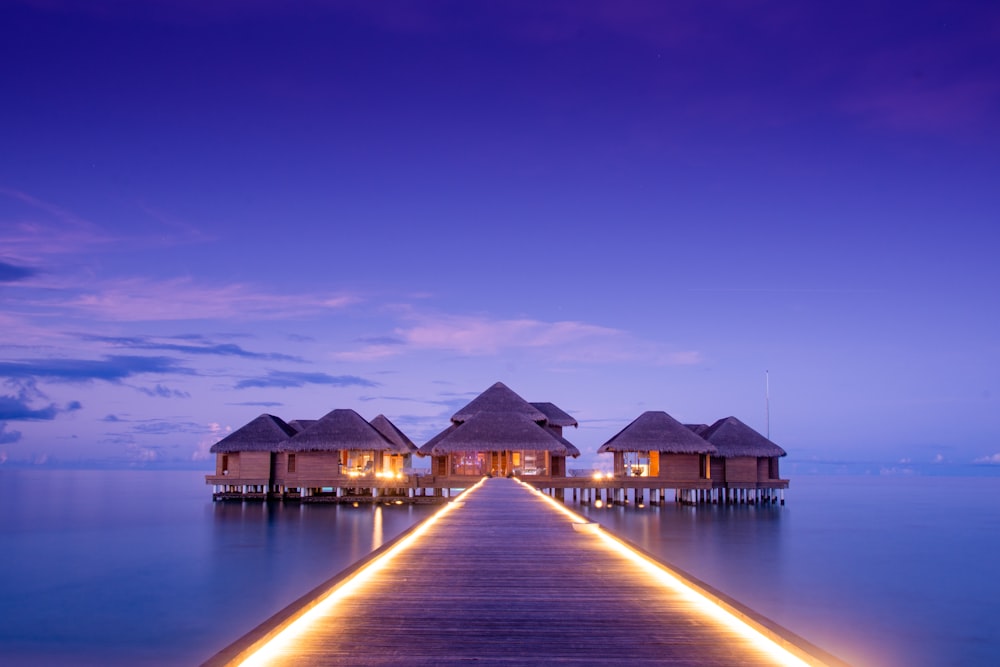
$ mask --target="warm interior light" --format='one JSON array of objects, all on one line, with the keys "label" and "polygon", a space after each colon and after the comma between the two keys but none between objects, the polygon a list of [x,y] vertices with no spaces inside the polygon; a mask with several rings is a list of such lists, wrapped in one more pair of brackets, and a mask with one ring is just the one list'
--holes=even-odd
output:
[{"label": "warm interior light", "polygon": [[601,480],[603,476],[601,472],[596,470],[593,474],[593,479],[596,480]]}]

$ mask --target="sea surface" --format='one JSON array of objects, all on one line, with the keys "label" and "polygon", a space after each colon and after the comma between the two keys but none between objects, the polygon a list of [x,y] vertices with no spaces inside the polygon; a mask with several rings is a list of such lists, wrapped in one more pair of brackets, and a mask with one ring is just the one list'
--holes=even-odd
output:
[{"label": "sea surface", "polygon": [[[197,665],[286,605],[435,510],[430,506],[352,506],[212,502],[201,472],[180,471],[0,470],[0,665]],[[854,665],[1000,665],[1000,477],[848,476],[794,476],[785,506],[616,506],[599,508],[569,504],[600,523]]]}]

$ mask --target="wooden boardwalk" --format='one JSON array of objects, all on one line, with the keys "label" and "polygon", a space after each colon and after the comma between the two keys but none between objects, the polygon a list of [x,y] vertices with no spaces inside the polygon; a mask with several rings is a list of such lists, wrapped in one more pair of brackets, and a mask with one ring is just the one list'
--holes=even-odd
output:
[{"label": "wooden boardwalk", "polygon": [[435,665],[468,664],[536,665],[548,663],[654,665],[774,665],[776,659],[751,639],[711,618],[690,595],[672,590],[640,571],[628,557],[609,548],[597,531],[583,530],[544,498],[511,479],[490,479],[462,497],[461,502],[363,583],[346,594],[265,663],[300,667],[314,665]]}]

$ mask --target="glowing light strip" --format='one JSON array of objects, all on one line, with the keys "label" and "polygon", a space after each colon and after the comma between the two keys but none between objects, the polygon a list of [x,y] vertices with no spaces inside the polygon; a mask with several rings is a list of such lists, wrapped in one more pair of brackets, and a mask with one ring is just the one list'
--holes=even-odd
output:
[{"label": "glowing light strip", "polygon": [[[694,606],[698,611],[750,641],[756,648],[766,653],[779,664],[797,667],[826,664],[816,659],[807,662],[779,644],[773,639],[709,598],[706,595],[672,573],[661,564],[637,552],[618,540],[609,533],[599,528],[592,533],[598,537],[608,549],[624,557],[657,582],[679,594]],[[561,503],[528,484],[515,478],[518,482],[550,504],[554,508],[568,517],[575,523],[595,523],[590,520],[574,512]]]},{"label": "glowing light strip", "polygon": [[385,567],[398,555],[410,547],[425,534],[436,522],[463,503],[455,501],[466,496],[485,483],[486,477],[464,491],[452,501],[446,504],[437,512],[420,524],[416,530],[401,540],[390,549],[343,581],[336,585],[311,607],[289,624],[240,663],[241,667],[250,667],[265,665],[287,652],[293,642],[324,616],[332,611],[333,607],[344,598],[354,593]]}]

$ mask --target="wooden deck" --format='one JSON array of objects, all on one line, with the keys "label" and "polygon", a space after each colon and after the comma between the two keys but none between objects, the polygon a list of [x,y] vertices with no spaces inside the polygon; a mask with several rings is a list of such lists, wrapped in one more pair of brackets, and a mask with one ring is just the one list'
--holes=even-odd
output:
[{"label": "wooden deck", "polygon": [[[563,664],[694,665],[765,665],[782,664],[750,638],[712,618],[691,595],[673,590],[640,571],[629,557],[611,549],[598,530],[577,524],[539,494],[513,480],[495,478],[468,492],[454,507],[367,579],[328,607],[317,607],[320,617],[274,653],[266,664],[303,666],[316,665],[440,665],[472,663],[514,665]],[[266,631],[266,624],[209,661],[209,665],[228,664]],[[790,634],[792,646],[810,664],[843,664],[817,650]],[[272,627],[297,612],[286,610],[271,623]],[[343,576],[333,587],[350,579]],[[743,617],[754,615],[744,608]]]}]

